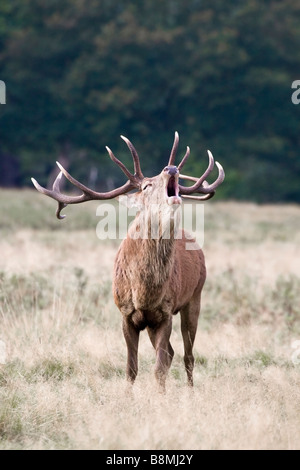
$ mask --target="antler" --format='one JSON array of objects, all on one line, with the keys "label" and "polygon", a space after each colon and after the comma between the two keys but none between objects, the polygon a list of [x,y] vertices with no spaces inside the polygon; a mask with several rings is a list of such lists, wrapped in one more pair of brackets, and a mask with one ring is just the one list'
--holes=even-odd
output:
[{"label": "antler", "polygon": [[[199,200],[205,200],[209,199],[214,196],[216,188],[222,183],[225,177],[225,173],[222,166],[218,162],[214,162],[213,154],[208,150],[209,163],[207,168],[203,175],[199,178],[192,177],[180,174],[180,178],[192,181],[195,181],[195,184],[189,187],[179,185],[179,191],[182,197],[187,198]],[[214,167],[215,163],[219,172],[216,180],[211,184],[207,184],[206,177],[210,174]],[[192,196],[192,193],[199,193],[206,194],[203,196]]]},{"label": "antler", "polygon": [[[144,177],[141,171],[139,159],[137,152],[132,143],[125,137],[122,136],[121,137],[126,143],[132,155],[134,163],[134,174],[131,173],[122,162],[118,160],[110,149],[106,147],[110,157],[121,169],[128,178],[128,181],[123,186],[107,192],[99,193],[85,186],[68,173],[59,162],[56,162],[60,170],[60,172],[54,182],[52,189],[51,191],[43,187],[33,178],[31,178],[32,182],[38,191],[52,198],[58,202],[58,208],[56,212],[57,219],[62,219],[66,216],[60,214],[61,210],[65,208],[69,204],[76,204],[91,200],[104,200],[111,199],[135,189],[139,189],[142,181]],[[81,190],[83,194],[76,196],[67,196],[60,192],[60,182],[62,178],[63,174],[73,185]]]},{"label": "antler", "polygon": [[[179,185],[179,191],[181,196],[185,198],[193,199],[198,200],[205,200],[209,199],[214,196],[215,190],[223,181],[225,177],[225,173],[222,167],[218,162],[214,162],[214,160],[212,153],[208,149],[209,163],[208,167],[200,178],[193,177],[180,174],[179,177],[182,179],[190,180],[195,182],[195,184],[189,187]],[[177,130],[175,134],[173,146],[171,151],[168,166],[174,165],[174,164],[179,142],[179,136]],[[209,185],[205,179],[210,174],[214,167],[214,163],[215,163],[219,170],[219,174],[215,182]],[[177,167],[180,172],[190,154],[190,149],[191,148],[187,147],[186,153],[180,163]],[[203,196],[195,196],[191,193],[199,193],[206,194]]]}]

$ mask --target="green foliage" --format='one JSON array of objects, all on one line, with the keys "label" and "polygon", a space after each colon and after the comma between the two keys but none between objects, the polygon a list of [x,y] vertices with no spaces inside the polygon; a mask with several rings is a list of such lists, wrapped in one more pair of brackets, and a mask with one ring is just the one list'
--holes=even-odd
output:
[{"label": "green foliage", "polygon": [[249,360],[249,363],[252,364],[256,364],[259,366],[263,367],[267,367],[271,365],[276,364],[275,360],[271,357],[271,355],[261,350],[257,350]]},{"label": "green foliage", "polygon": [[98,367],[98,372],[100,376],[104,379],[109,380],[118,377],[125,377],[125,375],[124,368],[118,367],[106,362],[101,362]]},{"label": "green foliage", "polygon": [[55,358],[51,358],[49,359],[45,359],[41,362],[34,366],[28,375],[27,378],[28,381],[37,381],[41,379],[41,378],[46,381],[51,380],[56,381],[54,382],[65,380],[73,375],[75,371],[75,367],[73,363],[65,363]]},{"label": "green foliage", "polygon": [[11,395],[7,394],[2,394],[0,406],[0,441],[5,439],[10,440],[18,439],[23,429],[21,414],[19,411],[19,408],[22,400],[19,393],[15,392],[15,393]]},{"label": "green foliage", "polygon": [[[47,278],[33,272],[30,276],[15,274],[9,277],[2,272],[0,274],[0,301],[1,311],[5,314],[12,314],[17,315],[28,309],[29,310],[39,308],[43,309],[50,305],[52,301],[52,292]],[[20,306],[21,305],[23,310],[20,311]]]},{"label": "green foliage", "polygon": [[262,292],[259,287],[259,280],[254,277],[235,275],[234,271],[229,270],[220,276],[207,280],[206,288],[210,293],[212,301],[207,303],[201,314],[200,322],[203,322],[203,327],[207,322],[210,329],[215,322],[225,322],[234,318],[236,323],[240,325],[247,325],[254,319],[266,324],[274,322],[275,324],[282,325],[288,330],[298,334],[300,331],[299,313],[300,297],[300,281],[299,277],[294,275],[286,276],[279,276],[274,287],[264,286]]},{"label": "green foliage", "polygon": [[200,356],[201,355],[196,355],[195,360],[195,364],[201,366],[205,368],[208,366],[208,361],[207,357],[206,357],[202,355]]},{"label": "green foliage", "polygon": [[96,185],[105,190],[109,184],[107,174],[111,175],[114,184],[122,184],[123,178],[105,154],[106,143],[127,164],[132,164],[119,134],[127,135],[135,144],[140,154],[145,174],[154,174],[165,164],[170,150],[174,131],[178,130],[182,138],[181,153],[188,143],[193,150],[186,171],[201,174],[206,164],[205,150],[209,147],[224,166],[228,178],[218,192],[219,197],[249,199],[260,201],[300,201],[299,179],[300,161],[298,156],[299,138],[299,110],[291,101],[291,84],[297,78],[300,49],[299,4],[293,0],[283,2],[250,0],[233,2],[183,1],[178,0],[131,2],[116,0],[71,0],[43,2],[39,0],[12,0],[0,7],[0,77],[7,84],[7,104],[1,107],[0,123],[2,131],[1,145],[0,184],[5,184],[4,154],[17,156],[18,183],[30,185],[29,177],[33,175],[45,184],[57,158],[67,157],[73,175],[88,182],[92,166],[101,169]]}]

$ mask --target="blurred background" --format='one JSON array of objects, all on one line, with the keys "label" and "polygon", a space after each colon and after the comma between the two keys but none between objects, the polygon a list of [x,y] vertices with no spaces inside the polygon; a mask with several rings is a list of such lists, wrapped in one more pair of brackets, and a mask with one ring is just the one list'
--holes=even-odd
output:
[{"label": "blurred background", "polygon": [[185,174],[201,175],[207,165],[207,149],[211,150],[216,160],[221,162],[226,172],[226,180],[218,190],[218,198],[267,202],[300,202],[300,106],[292,103],[292,83],[300,78],[300,2],[296,0],[237,0],[233,1],[215,0],[134,0],[2,0],[0,6],[0,79],[6,84],[6,104],[0,104],[0,187],[32,187],[29,177],[34,176],[42,185],[49,185],[57,171],[55,161],[59,160],[77,179],[98,190],[106,190],[125,182],[125,176],[110,160],[105,149],[107,144],[119,158],[132,169],[131,156],[119,134],[125,135],[132,141],[139,153],[143,171],[146,176],[157,174],[166,165],[176,129],[180,136],[178,163],[188,144],[191,148],[191,156],[184,170]]}]

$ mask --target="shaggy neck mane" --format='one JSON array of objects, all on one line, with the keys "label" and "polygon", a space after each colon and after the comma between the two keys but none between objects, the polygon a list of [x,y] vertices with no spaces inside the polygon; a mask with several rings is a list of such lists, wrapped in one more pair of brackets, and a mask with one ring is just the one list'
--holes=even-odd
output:
[{"label": "shaggy neck mane", "polygon": [[[131,239],[132,255],[137,261],[138,275],[142,283],[155,287],[159,287],[167,280],[174,261],[173,253],[175,244],[174,233],[174,223],[172,219],[168,222],[169,226],[162,227],[162,223],[157,224],[155,220],[151,222],[149,217],[146,221],[139,215],[135,220],[130,228],[128,234]],[[136,239],[133,238],[133,235],[138,233],[141,236]]]}]

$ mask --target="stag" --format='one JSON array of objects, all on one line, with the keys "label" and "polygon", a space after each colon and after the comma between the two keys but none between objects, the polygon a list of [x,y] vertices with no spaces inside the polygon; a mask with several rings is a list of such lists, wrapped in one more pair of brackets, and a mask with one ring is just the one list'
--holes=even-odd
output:
[{"label": "stag", "polygon": [[[209,163],[205,172],[198,178],[181,174],[180,172],[190,153],[189,147],[178,166],[174,165],[180,136],[176,132],[168,164],[157,176],[149,178],[144,176],[141,170],[138,153],[133,145],[126,137],[122,136],[132,155],[135,173],[130,172],[124,164],[116,158],[110,148],[106,147],[110,157],[121,169],[128,179],[124,185],[107,192],[97,192],[88,188],[74,178],[57,162],[60,171],[51,190],[44,188],[32,177],[32,182],[38,191],[58,201],[57,219],[66,217],[60,213],[68,204],[75,204],[93,200],[109,200],[125,194],[131,204],[136,205],[139,209],[134,221],[130,226],[126,237],[122,242],[115,258],[113,280],[113,293],[115,302],[122,315],[123,332],[127,347],[127,362],[126,375],[129,382],[133,384],[138,373],[138,345],[140,332],[145,329],[156,352],[155,376],[161,390],[165,390],[165,382],[174,354],[170,341],[173,315],[180,312],[181,320],[181,329],[184,347],[184,361],[188,384],[193,387],[193,372],[194,364],[193,347],[197,329],[202,289],[206,278],[205,256],[200,248],[191,250],[186,249],[186,243],[191,241],[191,237],[183,229],[180,237],[174,236],[176,227],[174,213],[182,202],[182,197],[197,200],[206,200],[214,196],[216,188],[223,182],[225,175],[222,167],[208,150]],[[63,175],[76,187],[81,190],[82,194],[74,196],[62,194],[60,190],[60,182]],[[137,232],[152,234],[150,224],[153,223],[153,211],[149,211],[149,207],[155,207],[156,223],[160,229],[157,237],[148,236],[136,237]],[[205,180],[214,168],[214,162],[219,170],[217,178],[211,185]],[[179,178],[195,183],[189,186],[179,184]],[[163,236],[167,219],[169,223],[169,237]]]}]

